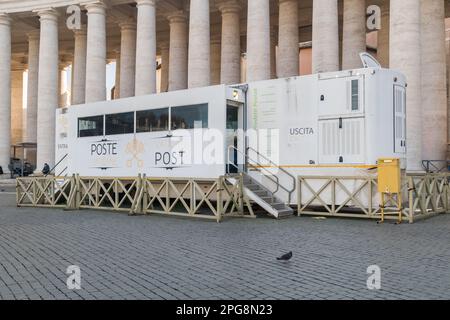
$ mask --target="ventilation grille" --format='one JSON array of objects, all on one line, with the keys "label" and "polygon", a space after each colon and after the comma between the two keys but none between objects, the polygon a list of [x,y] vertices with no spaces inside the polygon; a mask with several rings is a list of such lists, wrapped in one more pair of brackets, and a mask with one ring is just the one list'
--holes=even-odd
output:
[{"label": "ventilation grille", "polygon": [[346,119],[343,126],[342,131],[341,139],[342,147],[341,151],[342,155],[352,156],[356,156],[361,154],[361,139],[362,129],[361,131],[362,121],[359,119]]},{"label": "ventilation grille", "polygon": [[339,120],[333,120],[331,121],[324,121],[321,123],[322,149],[322,154],[325,156],[338,156],[340,149],[340,145]]},{"label": "ventilation grille", "polygon": [[364,162],[364,140],[364,118],[340,118],[342,119],[324,120],[320,121],[319,128],[320,144],[321,142],[319,159],[320,158],[320,162],[333,164],[344,163],[352,164]]}]

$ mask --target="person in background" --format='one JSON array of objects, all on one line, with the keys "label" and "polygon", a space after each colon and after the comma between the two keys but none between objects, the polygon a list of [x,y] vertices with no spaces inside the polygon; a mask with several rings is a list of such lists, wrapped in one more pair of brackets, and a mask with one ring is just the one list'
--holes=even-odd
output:
[{"label": "person in background", "polygon": [[50,172],[50,168],[48,164],[46,163],[45,162],[43,169],[42,168],[42,172],[44,175],[48,175]]}]

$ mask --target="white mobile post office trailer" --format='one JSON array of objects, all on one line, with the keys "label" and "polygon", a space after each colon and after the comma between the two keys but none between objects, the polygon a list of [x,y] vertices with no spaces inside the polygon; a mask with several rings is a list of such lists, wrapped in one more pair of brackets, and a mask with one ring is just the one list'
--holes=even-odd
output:
[{"label": "white mobile post office trailer", "polygon": [[[275,186],[277,198],[285,203],[296,204],[296,178],[301,175],[346,175],[350,176],[370,174],[368,170],[376,164],[379,158],[400,158],[404,169],[406,154],[406,80],[401,73],[367,65],[361,69],[255,82],[236,86],[221,85],[80,105],[57,110],[56,125],[56,161],[62,159],[55,174],[112,177],[127,177],[145,174],[150,177],[197,178],[217,178],[228,173],[245,172],[248,178],[273,191]],[[259,198],[255,192],[251,197]]]}]

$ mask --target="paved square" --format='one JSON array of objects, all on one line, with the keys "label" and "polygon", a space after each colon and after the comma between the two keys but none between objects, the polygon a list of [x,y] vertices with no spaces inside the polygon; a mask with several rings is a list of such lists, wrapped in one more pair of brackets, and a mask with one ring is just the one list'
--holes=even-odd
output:
[{"label": "paved square", "polygon": [[[450,299],[450,215],[444,215],[414,224],[397,226],[390,224],[377,226],[375,222],[343,219],[316,220],[308,217],[278,221],[267,218],[226,220],[220,224],[208,221],[158,216],[129,217],[125,214],[93,211],[66,211],[54,209],[15,208],[15,195],[0,192],[0,299]],[[368,291],[366,270],[369,265],[378,265],[382,271],[382,290]],[[69,265],[78,265],[81,269],[81,290],[68,291],[66,269]],[[279,263],[274,257],[291,250],[295,256],[290,263]]]}]

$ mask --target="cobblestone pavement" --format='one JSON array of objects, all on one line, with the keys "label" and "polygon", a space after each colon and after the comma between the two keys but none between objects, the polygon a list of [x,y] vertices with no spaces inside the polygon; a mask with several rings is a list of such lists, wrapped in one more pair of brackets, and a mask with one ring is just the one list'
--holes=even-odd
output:
[{"label": "cobblestone pavement", "polygon": [[[378,226],[372,221],[300,218],[277,221],[268,218],[227,220],[220,224],[208,221],[158,216],[129,217],[125,214],[93,211],[67,211],[52,209],[16,209],[14,193],[0,193],[0,299],[450,299],[450,215],[439,216],[416,224],[396,226],[391,224]],[[66,285],[66,267],[77,264],[81,269],[81,290],[69,291]],[[367,269],[371,265],[378,265],[382,271],[381,290],[373,291],[366,289]],[[294,252],[294,259],[288,263],[279,263],[275,257],[290,250]]]}]

